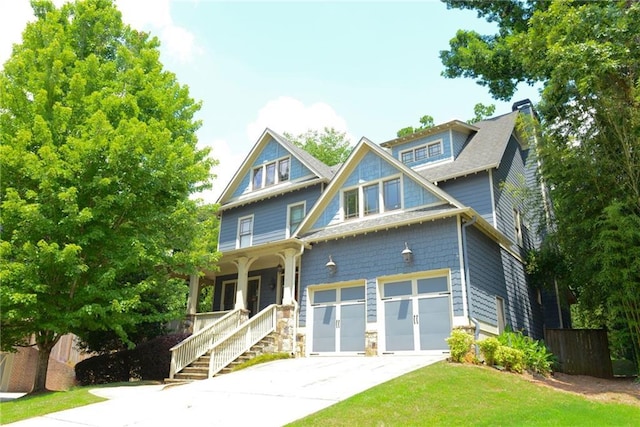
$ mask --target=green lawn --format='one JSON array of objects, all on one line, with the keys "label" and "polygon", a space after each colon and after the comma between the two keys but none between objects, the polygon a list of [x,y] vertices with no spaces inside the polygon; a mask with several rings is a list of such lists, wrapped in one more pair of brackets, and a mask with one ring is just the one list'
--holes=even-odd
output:
[{"label": "green lawn", "polygon": [[533,384],[516,375],[487,368],[441,362],[413,372],[373,388],[291,424],[290,426],[429,426],[437,425],[510,426],[633,426],[640,425],[640,407],[620,404],[594,402],[581,397]]}]

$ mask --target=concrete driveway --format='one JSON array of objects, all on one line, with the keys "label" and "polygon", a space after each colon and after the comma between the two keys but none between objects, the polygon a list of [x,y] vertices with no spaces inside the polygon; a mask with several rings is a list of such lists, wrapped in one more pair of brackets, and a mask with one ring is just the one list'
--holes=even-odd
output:
[{"label": "concrete driveway", "polygon": [[190,425],[195,426],[281,426],[320,410],[376,385],[419,368],[446,358],[439,356],[326,357],[315,357],[281,360],[259,365],[230,374],[188,384],[165,388],[158,386],[121,387],[96,389],[94,393],[111,399],[103,402],[10,424],[16,427],[122,427],[126,426],[149,427]]}]

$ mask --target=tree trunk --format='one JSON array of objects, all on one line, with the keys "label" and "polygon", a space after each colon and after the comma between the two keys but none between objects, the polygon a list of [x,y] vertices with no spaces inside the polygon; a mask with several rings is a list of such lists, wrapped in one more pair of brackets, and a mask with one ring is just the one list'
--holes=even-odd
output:
[{"label": "tree trunk", "polygon": [[49,358],[52,350],[56,343],[59,341],[60,335],[54,333],[49,331],[41,332],[36,334],[36,342],[38,350],[38,354],[35,379],[34,380],[34,384],[31,393],[37,393],[46,391],[46,381],[48,369]]}]

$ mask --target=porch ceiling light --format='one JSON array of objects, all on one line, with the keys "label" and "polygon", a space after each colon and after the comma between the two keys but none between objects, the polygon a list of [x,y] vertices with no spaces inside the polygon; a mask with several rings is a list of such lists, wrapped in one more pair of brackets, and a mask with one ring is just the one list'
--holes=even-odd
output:
[{"label": "porch ceiling light", "polygon": [[337,267],[335,263],[332,259],[332,257],[333,256],[329,255],[329,260],[325,265],[328,271],[332,274],[336,272]]},{"label": "porch ceiling light", "polygon": [[413,257],[413,253],[412,252],[408,247],[408,245],[406,241],[405,243],[405,247],[403,251],[401,252],[404,262],[408,264],[409,263],[411,263]]}]

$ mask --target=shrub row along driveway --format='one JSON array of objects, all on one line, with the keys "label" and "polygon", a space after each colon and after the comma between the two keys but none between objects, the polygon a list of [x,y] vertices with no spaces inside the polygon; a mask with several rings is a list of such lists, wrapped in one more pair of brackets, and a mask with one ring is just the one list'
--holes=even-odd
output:
[{"label": "shrub row along driveway", "polygon": [[211,379],[165,389],[156,386],[136,388],[124,387],[121,394],[116,390],[103,389],[99,394],[113,398],[108,401],[70,410],[55,413],[12,424],[16,427],[70,427],[80,425],[94,427],[122,427],[126,426],[149,427],[172,425],[280,426],[310,414],[376,385],[419,368],[444,359],[444,356],[316,357],[282,360],[252,367],[241,371]]}]

